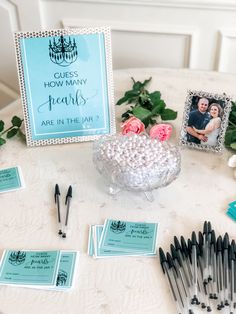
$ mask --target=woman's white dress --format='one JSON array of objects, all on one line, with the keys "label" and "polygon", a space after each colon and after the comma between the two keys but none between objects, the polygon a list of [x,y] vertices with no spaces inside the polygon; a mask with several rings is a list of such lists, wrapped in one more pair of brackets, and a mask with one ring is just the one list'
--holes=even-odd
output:
[{"label": "woman's white dress", "polygon": [[209,139],[205,142],[201,141],[201,144],[204,145],[209,145],[213,146],[217,145],[217,138],[219,134],[220,130],[220,128],[219,126],[221,122],[221,118],[219,117],[215,117],[217,118],[212,118],[206,126],[205,129],[206,130],[213,127],[213,131],[209,132],[211,133],[206,134],[206,137]]}]

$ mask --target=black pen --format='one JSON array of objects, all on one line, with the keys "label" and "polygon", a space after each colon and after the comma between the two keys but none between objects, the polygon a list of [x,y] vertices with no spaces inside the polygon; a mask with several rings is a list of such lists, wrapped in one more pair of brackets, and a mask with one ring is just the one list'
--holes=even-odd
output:
[{"label": "black pen", "polygon": [[209,255],[208,251],[209,247],[208,235],[208,225],[207,221],[204,222],[203,231],[204,242],[203,249],[203,256],[204,262],[203,279],[205,284],[209,283],[208,282],[209,272],[208,274],[209,259]]},{"label": "black pen", "polygon": [[229,306],[229,261],[228,263],[229,259],[228,260],[229,254],[228,255],[229,246],[229,237],[227,233],[225,233],[223,240],[223,277],[224,295],[224,301],[226,306]]},{"label": "black pen", "polygon": [[69,186],[68,191],[66,196],[66,200],[65,203],[67,206],[66,216],[65,223],[65,227],[63,231],[62,237],[65,238],[66,238],[66,236],[68,225],[69,212],[70,208],[70,204],[72,196],[72,188],[73,187]]},{"label": "black pen", "polygon": [[218,287],[219,303],[217,307],[218,310],[222,310],[220,309],[224,308],[224,299],[223,280],[223,264],[222,247],[223,245],[221,236],[220,235],[217,239],[217,247],[216,245],[217,251],[217,275]]},{"label": "black pen", "polygon": [[212,297],[213,299],[217,299],[217,271],[216,254],[216,241],[215,232],[216,231],[212,230],[211,235],[210,251],[210,255],[212,270],[212,281],[213,293]]},{"label": "black pen", "polygon": [[191,239],[192,241],[189,240],[188,242],[191,250],[191,260],[192,264],[193,282],[193,297],[192,301],[197,303],[192,303],[194,304],[198,304],[198,284],[197,267],[197,243],[196,236],[195,232],[192,232],[192,236]]},{"label": "black pen", "polygon": [[185,240],[183,236],[182,235],[180,239],[181,243],[181,250],[183,253],[184,258],[185,256],[185,262],[187,266],[187,268],[189,275],[189,279],[192,286],[193,284],[193,275],[190,263],[190,258],[187,245]]},{"label": "black pen", "polygon": [[54,194],[55,202],[57,205],[57,210],[58,226],[58,234],[60,235],[62,234],[61,221],[60,206],[60,192],[58,184],[56,184],[55,187],[55,192]]},{"label": "black pen", "polygon": [[180,277],[180,278],[183,288],[185,296],[188,300],[189,297],[189,292],[185,279],[184,274],[182,270],[182,261],[179,254],[178,253],[180,252],[177,252],[173,244],[172,243],[170,247],[171,249],[171,253],[175,269],[178,277]]},{"label": "black pen", "polygon": [[230,245],[229,252],[229,259],[230,277],[230,310],[230,314],[234,312],[234,277],[235,270],[234,266],[235,258],[235,242],[233,239]]},{"label": "black pen", "polygon": [[175,302],[177,311],[178,314],[182,314],[184,309],[183,308],[182,303],[179,297],[177,288],[176,284],[172,270],[172,266],[171,268],[170,265],[168,265],[167,259],[162,249],[163,248],[159,248],[159,253],[160,261],[164,274],[166,274],[168,281],[169,287]]}]

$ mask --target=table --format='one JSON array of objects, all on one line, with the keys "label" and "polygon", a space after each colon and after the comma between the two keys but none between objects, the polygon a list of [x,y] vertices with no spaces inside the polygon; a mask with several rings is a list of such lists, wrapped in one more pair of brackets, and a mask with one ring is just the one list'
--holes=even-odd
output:
[{"label": "table", "polygon": [[[176,313],[174,304],[157,258],[126,257],[95,260],[87,255],[88,225],[93,224],[102,224],[106,218],[136,221],[154,221],[159,222],[158,245],[169,251],[169,246],[173,241],[173,235],[190,237],[192,231],[201,231],[204,220],[210,220],[218,235],[228,231],[230,237],[236,239],[236,224],[226,216],[227,203],[236,199],[233,171],[226,164],[231,153],[226,151],[221,155],[193,150],[186,148],[182,149],[182,169],[178,179],[166,188],[154,191],[155,202],[148,202],[143,194],[124,191],[115,196],[108,195],[102,178],[96,171],[92,161],[92,142],[29,148],[22,142],[14,138],[0,148],[0,168],[19,165],[22,169],[26,185],[24,190],[0,195],[0,250],[8,249],[71,249],[80,251],[80,260],[74,289],[69,292],[55,292],[0,286],[0,313],[9,314],[40,314],[44,313],[57,314],[133,314]],[[172,123],[175,129],[172,142],[178,141],[187,89],[203,90],[214,93],[219,92],[234,95],[236,83],[236,75],[184,70],[156,69],[127,69],[114,71],[115,96],[117,100],[132,85],[131,76],[138,80],[144,80],[151,76],[150,90],[160,90],[168,107],[178,110],[178,119]],[[53,195],[55,183],[60,184],[62,193],[66,193],[68,186],[72,184],[74,192],[70,220],[71,234],[65,241],[57,236],[56,214]],[[0,111],[0,120],[9,121],[13,114],[22,114],[19,100]],[[120,122],[120,115],[125,107],[116,107],[117,126]]]}]

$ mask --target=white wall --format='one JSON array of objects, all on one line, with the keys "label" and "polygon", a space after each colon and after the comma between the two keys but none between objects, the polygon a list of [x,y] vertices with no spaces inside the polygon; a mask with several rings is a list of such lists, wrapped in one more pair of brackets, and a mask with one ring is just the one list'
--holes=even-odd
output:
[{"label": "white wall", "polygon": [[17,97],[18,85],[12,32],[22,30],[30,30],[54,28],[98,26],[103,25],[110,25],[112,29],[113,69],[119,68],[142,67],[162,67],[200,69],[236,73],[236,1],[222,0],[102,0],[95,1],[87,0],[60,0],[0,0],[0,36],[1,40],[0,59],[0,108]]}]

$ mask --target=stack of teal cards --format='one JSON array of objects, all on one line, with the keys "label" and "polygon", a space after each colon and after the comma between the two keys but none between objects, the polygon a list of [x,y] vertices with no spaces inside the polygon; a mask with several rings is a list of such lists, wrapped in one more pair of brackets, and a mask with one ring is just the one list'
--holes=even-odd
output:
[{"label": "stack of teal cards", "polygon": [[2,257],[0,267],[0,284],[7,285],[41,289],[66,290],[72,288],[74,280],[76,267],[78,259],[79,253],[75,251],[47,251],[25,250],[19,251],[5,250]]},{"label": "stack of teal cards", "polygon": [[0,170],[0,193],[9,192],[9,191],[13,191],[24,188],[24,182],[21,170],[19,166],[14,167],[1,169]]},{"label": "stack of teal cards", "polygon": [[112,257],[123,256],[156,256],[156,247],[158,223],[135,222],[121,221],[117,220],[107,219],[103,225],[90,225],[88,248],[88,254],[96,258]]},{"label": "stack of teal cards", "polygon": [[236,201],[229,203],[229,207],[226,214],[232,219],[235,221],[236,221]]}]

